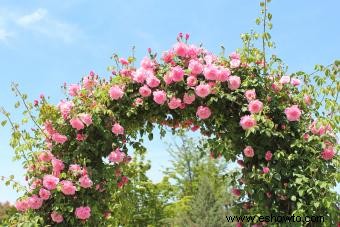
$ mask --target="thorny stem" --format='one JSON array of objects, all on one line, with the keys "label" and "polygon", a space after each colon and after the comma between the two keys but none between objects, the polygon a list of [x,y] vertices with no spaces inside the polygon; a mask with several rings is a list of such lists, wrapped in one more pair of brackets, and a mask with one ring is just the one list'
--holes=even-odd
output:
[{"label": "thorny stem", "polygon": [[266,33],[266,26],[267,10],[267,0],[264,0],[264,11],[263,28],[262,42],[263,54],[263,59],[264,63],[263,64],[264,72],[266,72],[266,59],[265,40],[267,36],[265,35]]},{"label": "thorny stem", "polygon": [[18,88],[17,84],[12,83],[12,87],[15,89],[15,93],[19,95],[25,107],[28,112],[29,116],[34,123],[45,136],[47,138],[48,138],[48,134],[47,136],[46,134],[40,126],[35,119],[35,118],[32,114],[29,107],[28,106],[22,94]]}]

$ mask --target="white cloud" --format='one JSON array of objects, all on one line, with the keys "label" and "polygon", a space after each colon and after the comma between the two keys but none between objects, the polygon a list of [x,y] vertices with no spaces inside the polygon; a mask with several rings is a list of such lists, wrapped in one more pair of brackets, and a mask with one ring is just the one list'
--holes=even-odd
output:
[{"label": "white cloud", "polygon": [[47,15],[47,11],[48,10],[39,8],[40,9],[38,9],[32,13],[27,15],[22,16],[17,19],[17,23],[20,25],[25,27],[28,26],[32,25],[44,19]]},{"label": "white cloud", "polygon": [[6,30],[2,28],[0,28],[0,41],[6,41],[11,37],[11,33],[10,33]]},{"label": "white cloud", "polygon": [[8,41],[15,36],[22,37],[26,37],[21,35],[23,33],[27,33],[28,32],[35,35],[39,35],[39,38],[43,38],[43,37],[56,40],[60,40],[64,42],[69,43],[73,42],[81,37],[82,33],[79,28],[75,25],[58,19],[54,17],[49,13],[47,9],[42,8],[38,8],[32,12],[24,14],[23,15],[22,11],[16,10],[0,9],[0,42],[4,41]]}]

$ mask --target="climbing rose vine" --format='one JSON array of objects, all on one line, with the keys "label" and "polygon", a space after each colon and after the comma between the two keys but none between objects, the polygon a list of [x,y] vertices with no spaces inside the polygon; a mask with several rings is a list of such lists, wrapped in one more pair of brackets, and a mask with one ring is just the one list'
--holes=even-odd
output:
[{"label": "climbing rose vine", "polygon": [[[29,187],[25,194],[14,204],[21,214],[40,216],[45,224],[76,226],[82,225],[91,226],[106,225],[110,223],[110,213],[115,206],[114,194],[130,182],[128,173],[131,149],[139,151],[144,149],[141,138],[145,135],[152,139],[152,128],[159,127],[162,136],[165,128],[197,131],[208,138],[206,146],[215,156],[220,155],[239,164],[242,170],[234,173],[231,191],[235,198],[231,208],[234,214],[272,215],[323,215],[329,224],[336,213],[336,194],[330,189],[336,185],[336,167],[339,163],[336,137],[339,119],[336,113],[339,106],[329,98],[334,96],[334,89],[323,93],[326,104],[325,108],[314,87],[324,85],[329,81],[339,89],[339,82],[335,80],[339,70],[339,61],[329,67],[317,66],[318,70],[325,73],[328,79],[318,77],[312,82],[311,75],[301,72],[289,75],[283,70],[282,61],[274,55],[268,63],[263,61],[263,52],[249,45],[227,56],[215,55],[202,47],[187,43],[189,36],[180,34],[175,45],[158,59],[151,49],[136,68],[133,56],[127,59],[113,56],[117,64],[110,79],[100,78],[95,72],[91,72],[78,83],[65,86],[69,95],[57,105],[50,104],[44,96],[33,104],[39,113],[33,135],[26,133],[22,135],[14,130],[11,144],[25,159],[26,177]],[[328,117],[320,114],[320,107],[329,113]],[[28,140],[23,148],[20,142],[26,136]],[[249,34],[243,37],[246,45],[249,41]],[[26,155],[21,154],[22,150],[32,150]],[[14,85],[14,90],[21,95]]]}]

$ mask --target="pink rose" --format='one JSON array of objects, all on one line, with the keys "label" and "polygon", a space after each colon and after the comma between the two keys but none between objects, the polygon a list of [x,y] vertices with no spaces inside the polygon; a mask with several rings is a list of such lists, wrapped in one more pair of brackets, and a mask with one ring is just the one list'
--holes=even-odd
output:
[{"label": "pink rose", "polygon": [[189,87],[193,87],[197,85],[197,78],[194,76],[189,76],[187,79],[187,84]]},{"label": "pink rose", "polygon": [[228,56],[232,59],[240,59],[240,55],[236,52],[233,52]]},{"label": "pink rose", "polygon": [[303,98],[306,105],[311,105],[312,99],[309,95],[304,95],[304,98]]},{"label": "pink rose", "polygon": [[230,62],[230,68],[238,68],[239,67],[241,63],[240,59],[232,59]]},{"label": "pink rose", "polygon": [[270,161],[272,159],[272,155],[271,151],[267,151],[265,155],[265,159],[266,161]]},{"label": "pink rose", "polygon": [[28,206],[32,209],[38,209],[42,206],[43,202],[43,199],[40,198],[36,195],[34,195],[28,198]]},{"label": "pink rose", "polygon": [[185,43],[181,42],[179,42],[175,44],[174,47],[174,51],[176,54],[177,55],[181,57],[185,57],[187,55],[188,47]]},{"label": "pink rose", "polygon": [[74,173],[79,174],[81,171],[81,166],[77,164],[71,164],[69,167],[69,171],[73,172]]},{"label": "pink rose", "polygon": [[159,86],[160,82],[160,80],[155,76],[149,76],[148,78],[147,76],[146,82],[149,87],[154,88]]},{"label": "pink rose", "polygon": [[64,220],[62,215],[55,211],[54,210],[51,214],[51,217],[54,222],[59,223],[63,222],[63,220]]},{"label": "pink rose", "polygon": [[250,115],[246,115],[242,117],[240,121],[240,123],[241,127],[245,130],[249,129],[255,126],[256,126],[256,120]]},{"label": "pink rose", "polygon": [[290,77],[288,76],[283,76],[281,77],[279,82],[282,84],[288,84],[290,81]]},{"label": "pink rose", "polygon": [[236,188],[232,188],[231,192],[232,194],[233,195],[237,197],[241,196],[241,190]]},{"label": "pink rose", "polygon": [[67,137],[58,133],[54,133],[52,136],[52,140],[56,142],[57,143],[63,144],[64,143],[67,141]]},{"label": "pink rose", "polygon": [[252,101],[252,100],[256,99],[256,94],[255,89],[251,89],[253,90],[248,90],[245,92],[245,96],[248,102]]},{"label": "pink rose", "polygon": [[169,84],[173,83],[172,79],[169,73],[168,73],[164,75],[163,79],[166,85],[171,85]]},{"label": "pink rose", "polygon": [[202,73],[203,69],[203,65],[197,60],[190,60],[188,67],[188,68],[191,72],[191,75],[195,75],[195,76],[201,73]]},{"label": "pink rose", "polygon": [[126,59],[122,58],[120,58],[119,61],[122,65],[128,65],[129,63]]},{"label": "pink rose", "polygon": [[46,189],[51,190],[55,189],[57,185],[59,182],[59,178],[56,177],[52,175],[45,175],[43,178],[43,185]]},{"label": "pink rose", "polygon": [[195,92],[197,95],[198,96],[203,98],[207,96],[211,93],[211,89],[209,85],[207,84],[201,84],[197,86],[195,90]]},{"label": "pink rose", "polygon": [[248,157],[253,157],[254,155],[254,151],[252,147],[251,146],[247,146],[243,151],[245,156]]},{"label": "pink rose", "polygon": [[81,113],[83,114],[79,114],[79,116],[82,122],[87,126],[91,125],[93,123],[92,120],[92,116],[89,114]]},{"label": "pink rose", "polygon": [[204,106],[199,106],[197,110],[196,115],[201,119],[206,119],[210,117],[211,115],[211,111],[208,107]]},{"label": "pink rose", "polygon": [[52,160],[53,156],[49,151],[44,151],[40,153],[38,157],[39,160],[43,162],[48,162]]},{"label": "pink rose", "polygon": [[84,141],[86,138],[86,136],[84,134],[78,133],[76,137],[76,140],[80,141]]},{"label": "pink rose", "polygon": [[294,86],[296,86],[300,85],[300,80],[296,78],[292,78],[291,80],[291,84]]},{"label": "pink rose", "polygon": [[69,101],[62,100],[57,106],[62,115],[64,119],[67,119],[70,113],[72,108],[73,108],[74,104],[73,102]]},{"label": "pink rose", "polygon": [[167,51],[163,52],[162,58],[165,63],[169,63],[173,60],[174,54],[172,51]]},{"label": "pink rose", "polygon": [[146,78],[152,75],[153,75],[153,73],[149,71],[142,68],[137,69],[135,72],[132,73],[133,80],[138,83],[142,83],[141,84],[145,82]]},{"label": "pink rose", "polygon": [[179,66],[175,66],[177,67],[174,67],[171,69],[170,76],[172,80],[172,81],[177,82],[182,81],[184,77],[184,73],[183,69]]},{"label": "pink rose", "polygon": [[236,76],[230,76],[228,81],[228,83],[229,81],[228,86],[230,90],[235,90],[239,88],[241,84],[241,80],[240,77]]},{"label": "pink rose", "polygon": [[191,94],[185,93],[183,98],[183,102],[186,104],[190,105],[191,104],[195,101],[195,94]]},{"label": "pink rose", "polygon": [[116,135],[123,135],[124,133],[124,129],[119,123],[115,123],[112,127],[112,132]]},{"label": "pink rose", "polygon": [[231,74],[231,71],[227,68],[223,68],[219,70],[217,75],[216,80],[223,82],[227,81],[229,78]]},{"label": "pink rose", "polygon": [[73,96],[77,96],[79,91],[80,91],[81,87],[80,85],[75,84],[71,84],[69,87],[69,95]]},{"label": "pink rose", "polygon": [[173,97],[169,100],[171,101],[168,103],[168,107],[171,109],[175,109],[180,107],[182,102],[181,99]]},{"label": "pink rose", "polygon": [[87,207],[82,206],[77,208],[76,207],[75,214],[78,219],[85,220],[89,218],[91,214],[91,210],[90,207],[86,206]]},{"label": "pink rose", "polygon": [[116,150],[111,152],[108,157],[108,160],[115,163],[119,163],[123,162],[126,155],[125,153],[120,151],[121,150],[117,148]]},{"label": "pink rose", "polygon": [[331,160],[335,155],[335,152],[333,147],[326,147],[321,154],[322,158],[327,161],[327,160]]},{"label": "pink rose", "polygon": [[50,191],[47,190],[43,188],[42,187],[39,191],[39,195],[41,199],[42,198],[44,200],[48,200],[51,194]]},{"label": "pink rose", "polygon": [[148,57],[144,57],[141,62],[141,66],[143,69],[150,70],[154,69],[155,65],[154,61],[153,61],[149,58]]},{"label": "pink rose", "polygon": [[64,165],[62,161],[56,158],[54,158],[52,159],[52,163],[53,171],[56,172],[60,172],[64,169]]},{"label": "pink rose", "polygon": [[91,180],[88,176],[89,175],[85,175],[79,178],[79,180],[80,186],[84,188],[90,188],[93,184],[93,182]]},{"label": "pink rose", "polygon": [[71,181],[65,180],[64,180],[60,182],[62,187],[61,188],[61,192],[62,190],[63,194],[68,195],[74,195],[76,191],[76,188]]},{"label": "pink rose", "polygon": [[122,98],[124,94],[123,90],[119,87],[119,86],[115,85],[111,87],[109,91],[109,94],[112,100],[117,100]]},{"label": "pink rose", "polygon": [[156,90],[158,91],[154,91],[153,94],[153,99],[157,104],[162,105],[165,103],[166,99],[166,92],[162,90]]},{"label": "pink rose", "polygon": [[270,171],[269,167],[263,167],[263,172],[264,174],[268,174]]},{"label": "pink rose", "polygon": [[20,201],[16,201],[15,206],[18,211],[24,212],[29,209],[29,205],[27,200],[18,200]]},{"label": "pink rose", "polygon": [[286,111],[284,111],[289,122],[290,121],[299,121],[301,115],[301,111],[298,107],[297,105],[292,105],[294,106],[288,107],[284,110]]},{"label": "pink rose", "polygon": [[139,88],[139,92],[142,97],[147,97],[151,95],[151,89],[146,85],[143,86]]},{"label": "pink rose", "polygon": [[205,67],[204,70],[204,75],[206,80],[216,80],[218,75],[219,71],[216,66],[212,65],[209,65]]},{"label": "pink rose", "polygon": [[237,222],[235,226],[236,227],[242,227],[243,226],[242,222]]},{"label": "pink rose", "polygon": [[84,128],[84,125],[82,121],[78,118],[74,118],[70,120],[70,123],[73,128],[77,130],[80,130]]},{"label": "pink rose", "polygon": [[97,80],[95,77],[94,72],[90,72],[90,75],[83,78],[83,85],[85,89],[89,90],[96,85],[98,81]]},{"label": "pink rose", "polygon": [[261,112],[263,108],[263,103],[261,101],[257,100],[254,100],[250,102],[248,106],[248,109],[252,114]]}]

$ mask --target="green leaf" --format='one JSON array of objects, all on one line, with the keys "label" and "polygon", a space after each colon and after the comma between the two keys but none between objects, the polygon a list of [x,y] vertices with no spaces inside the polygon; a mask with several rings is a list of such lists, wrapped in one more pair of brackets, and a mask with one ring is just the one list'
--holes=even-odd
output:
[{"label": "green leaf", "polygon": [[1,126],[5,126],[7,124],[7,120],[3,120],[1,123]]},{"label": "green leaf", "polygon": [[296,201],[296,196],[291,196],[291,200],[294,201]]}]

